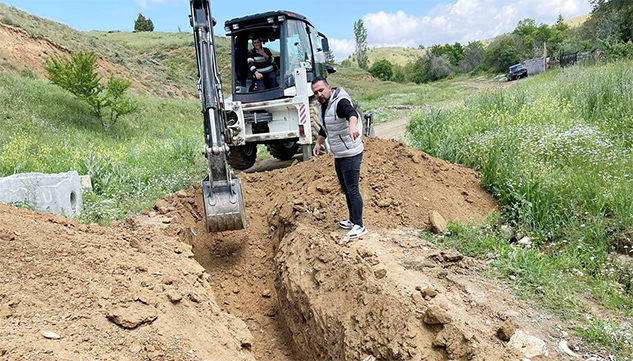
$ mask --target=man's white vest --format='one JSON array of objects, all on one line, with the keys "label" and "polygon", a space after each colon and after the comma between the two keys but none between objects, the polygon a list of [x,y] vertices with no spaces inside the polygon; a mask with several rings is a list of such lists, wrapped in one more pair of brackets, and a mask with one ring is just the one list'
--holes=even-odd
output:
[{"label": "man's white vest", "polygon": [[336,110],[339,101],[346,98],[353,105],[352,101],[348,93],[342,88],[333,88],[333,92],[326,109],[324,117],[322,118],[322,104],[317,103],[319,117],[321,118],[321,123],[326,134],[334,158],[341,158],[354,156],[363,152],[364,148],[361,137],[362,137],[361,120],[359,119],[357,125],[360,133],[354,142],[349,135],[349,123],[347,119],[338,117]]}]

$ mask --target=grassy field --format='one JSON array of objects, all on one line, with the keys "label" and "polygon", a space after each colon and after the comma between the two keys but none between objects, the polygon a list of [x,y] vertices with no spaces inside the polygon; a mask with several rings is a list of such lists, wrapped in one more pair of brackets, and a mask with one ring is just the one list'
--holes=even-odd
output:
[{"label": "grassy field", "polygon": [[44,172],[53,173],[75,170],[92,176],[94,192],[85,195],[85,210],[81,216],[84,221],[106,224],[115,219],[121,220],[142,210],[151,208],[156,199],[198,182],[204,177],[206,164],[200,153],[203,144],[202,123],[198,101],[171,100],[143,97],[134,97],[140,108],[136,114],[124,117],[106,132],[97,119],[91,115],[87,106],[65,91],[44,81],[0,74],[0,135],[0,177],[20,172]]},{"label": "grassy field", "polygon": [[[374,78],[367,72],[359,68],[339,66],[336,73],[329,76],[328,80],[332,86],[342,86],[359,102],[364,111],[374,113],[374,122],[378,124],[402,118],[411,117],[412,113],[427,113],[431,107],[442,108],[459,102],[466,98],[474,95],[481,90],[476,87],[466,85],[472,83],[496,85],[500,82],[492,76],[474,76],[462,74],[428,84],[419,84],[411,83],[405,84],[388,81],[380,81]],[[400,109],[395,109],[389,106],[407,106]]]},{"label": "grassy field", "polygon": [[[482,184],[504,204],[502,219],[516,228],[519,236],[533,236],[532,245],[525,248],[509,245],[493,221],[489,226],[453,226],[453,235],[443,240],[448,246],[457,247],[468,254],[493,260],[494,269],[503,279],[516,278],[511,284],[526,297],[540,302],[572,322],[578,322],[579,332],[591,340],[600,341],[608,351],[629,356],[633,351],[633,331],[630,320],[633,313],[633,265],[619,260],[617,252],[633,255],[633,158],[631,153],[633,142],[633,63],[621,63],[571,68],[551,72],[524,82],[506,91],[493,91],[470,98],[460,105],[416,116],[409,126],[411,143],[428,153],[482,171]],[[591,314],[596,305],[607,310],[605,315]]]}]

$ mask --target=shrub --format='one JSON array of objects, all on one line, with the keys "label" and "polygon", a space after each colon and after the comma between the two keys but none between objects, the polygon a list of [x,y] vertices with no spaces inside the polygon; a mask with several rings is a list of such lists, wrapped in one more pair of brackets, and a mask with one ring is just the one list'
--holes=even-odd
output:
[{"label": "shrub", "polygon": [[393,76],[393,65],[387,60],[383,59],[373,64],[369,71],[373,77],[386,81],[391,79]]},{"label": "shrub", "polygon": [[454,72],[451,62],[448,56],[445,55],[437,57],[431,57],[429,63],[429,67],[427,75],[428,80],[433,81],[439,80],[447,77]]},{"label": "shrub", "polygon": [[[131,86],[131,82],[111,77],[105,86],[101,83],[102,77],[96,73],[97,65],[97,54],[90,52],[80,52],[72,55],[70,59],[66,57],[46,59],[46,68],[50,82],[70,92],[89,106],[92,114],[100,120],[102,125],[106,130],[115,123],[122,116],[136,111],[136,106],[127,96],[126,91]],[[110,122],[106,123],[102,117],[104,108],[108,107]]]},{"label": "shrub", "polygon": [[134,23],[134,31],[137,32],[142,32],[146,31],[151,32],[154,30],[154,26],[152,20],[143,16],[142,13],[139,13],[137,18]]}]

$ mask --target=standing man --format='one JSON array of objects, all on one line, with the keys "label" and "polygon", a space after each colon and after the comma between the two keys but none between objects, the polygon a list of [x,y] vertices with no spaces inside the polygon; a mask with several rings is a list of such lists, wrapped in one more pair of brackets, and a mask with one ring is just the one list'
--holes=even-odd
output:
[{"label": "standing man", "polygon": [[253,48],[247,55],[247,63],[257,82],[257,87],[259,91],[266,89],[275,88],[278,86],[276,76],[276,72],[274,66],[274,58],[270,50],[267,48],[262,47],[262,43],[260,39],[256,38],[252,40]]},{"label": "standing man", "polygon": [[350,219],[339,221],[339,227],[350,230],[347,234],[351,240],[360,237],[368,233],[362,221],[363,202],[359,188],[360,170],[364,148],[358,126],[358,114],[352,105],[351,98],[343,88],[331,88],[325,78],[317,77],[312,80],[311,86],[315,97],[318,101],[319,119],[322,126],[313,151],[314,157],[319,155],[321,146],[327,137],[335,160],[335,168],[338,179],[346,199]]}]

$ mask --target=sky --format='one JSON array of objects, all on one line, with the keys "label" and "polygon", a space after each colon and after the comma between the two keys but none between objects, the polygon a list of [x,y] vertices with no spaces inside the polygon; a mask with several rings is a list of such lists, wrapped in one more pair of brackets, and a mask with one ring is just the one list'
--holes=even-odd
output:
[{"label": "sky", "polygon": [[[465,44],[471,41],[488,39],[513,30],[519,21],[526,18],[533,18],[538,23],[554,24],[560,14],[566,19],[587,14],[592,10],[588,0],[310,0],[211,0],[212,12],[218,23],[215,29],[216,35],[224,35],[223,23],[228,19],[273,10],[288,10],[307,16],[317,29],[328,36],[331,48],[338,60],[343,60],[353,53],[355,45],[353,27],[355,21],[362,19],[367,31],[367,43],[370,48],[391,46],[414,47],[457,42]],[[189,20],[189,2],[185,0],[0,0],[7,4],[36,15],[63,23],[79,30],[114,30],[131,31],[139,12],[152,20],[156,31],[175,32],[179,30],[190,31]]]}]

